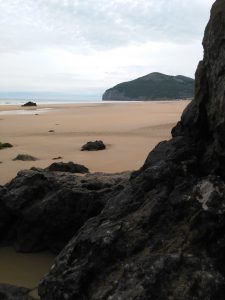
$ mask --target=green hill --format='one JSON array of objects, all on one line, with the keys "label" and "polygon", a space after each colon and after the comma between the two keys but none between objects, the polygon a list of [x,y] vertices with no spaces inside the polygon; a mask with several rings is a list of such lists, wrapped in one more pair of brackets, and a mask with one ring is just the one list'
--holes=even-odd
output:
[{"label": "green hill", "polygon": [[165,75],[165,74],[155,72],[128,82],[121,83],[105,91],[102,97],[102,100],[162,100],[181,99],[192,98],[194,94],[194,79],[180,75],[176,76]]}]

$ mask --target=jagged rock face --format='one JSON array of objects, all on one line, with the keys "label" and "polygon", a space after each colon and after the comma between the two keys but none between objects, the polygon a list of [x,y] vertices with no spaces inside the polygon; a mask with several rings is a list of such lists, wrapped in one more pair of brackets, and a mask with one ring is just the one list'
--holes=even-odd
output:
[{"label": "jagged rock face", "polygon": [[185,137],[178,137],[170,141],[159,144],[149,156],[142,170],[133,174],[123,191],[116,194],[107,203],[101,214],[89,220],[85,224],[58,256],[52,269],[42,281],[39,287],[39,292],[43,300],[85,299],[90,300],[126,300],[171,299],[175,300],[186,299],[202,299],[220,300],[224,299],[225,285],[225,254],[225,186],[224,182],[219,176],[211,175],[204,177],[195,176],[195,169],[196,159],[192,142]]},{"label": "jagged rock face", "polygon": [[[204,99],[206,103],[205,103],[210,129],[212,131],[225,130],[225,87],[224,83],[225,77],[225,30],[225,2],[220,0],[215,3],[212,9],[212,13],[210,21],[207,26],[206,31],[203,42],[204,49],[205,53],[203,62],[204,68],[204,73],[208,84],[207,99]],[[202,94],[203,94],[203,87],[199,87]],[[197,96],[195,100],[198,100]]]},{"label": "jagged rock face", "polygon": [[181,120],[172,132],[173,136],[187,135],[193,138],[197,141],[199,158],[202,163],[202,168],[206,173],[210,170],[225,176],[225,172],[222,167],[225,161],[225,84],[224,86],[225,78],[225,2],[222,0],[214,2],[211,12],[211,17],[205,31],[205,35],[203,40],[204,52],[204,59],[199,64],[196,73],[195,99],[184,112]]}]

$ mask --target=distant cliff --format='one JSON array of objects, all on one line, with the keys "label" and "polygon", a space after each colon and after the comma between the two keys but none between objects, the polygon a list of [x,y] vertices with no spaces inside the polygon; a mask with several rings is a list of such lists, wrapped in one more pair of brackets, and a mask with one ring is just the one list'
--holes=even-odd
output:
[{"label": "distant cliff", "polygon": [[133,101],[138,100],[158,100],[175,99],[192,98],[194,95],[194,79],[180,75],[176,76],[165,75],[165,74],[155,72],[128,82],[121,83],[105,91],[102,97],[102,100],[129,100]]}]

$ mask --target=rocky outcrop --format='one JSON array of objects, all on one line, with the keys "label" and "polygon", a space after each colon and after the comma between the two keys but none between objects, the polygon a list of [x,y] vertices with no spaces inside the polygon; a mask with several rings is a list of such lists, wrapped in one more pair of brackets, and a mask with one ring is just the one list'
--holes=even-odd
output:
[{"label": "rocky outcrop", "polygon": [[113,197],[107,203],[100,215],[87,221],[56,259],[55,264],[50,272],[43,280],[39,287],[41,299],[55,300],[62,299],[142,299],[168,299],[168,295],[173,299],[223,299],[225,286],[224,271],[221,263],[224,259],[223,254],[225,249],[224,238],[225,223],[224,218],[224,208],[225,185],[223,179],[217,175],[197,176],[197,159],[195,155],[195,147],[187,137],[177,137],[170,141],[159,144],[149,156],[140,172],[133,173],[124,190]]},{"label": "rocky outcrop", "polygon": [[81,151],[93,151],[104,150],[106,147],[104,143],[102,142],[104,141],[98,140],[94,141],[90,141],[86,143],[86,144],[82,146]]},{"label": "rocky outcrop", "polygon": [[24,104],[20,106],[24,107],[35,107],[38,105],[34,102],[30,101],[29,101]]},{"label": "rocky outcrop", "polygon": [[[223,300],[225,291],[225,214],[224,133],[224,75],[223,68],[225,52],[224,43],[225,21],[225,1],[217,0],[212,9],[210,21],[206,29],[203,45],[205,49],[204,59],[199,65],[196,75],[196,92],[195,99],[184,112],[181,120],[173,130],[173,139],[159,143],[148,156],[142,168],[130,174],[114,175],[90,174],[80,178],[63,174],[26,172],[20,174],[11,183],[0,189],[0,202],[4,213],[1,228],[12,228],[10,232],[15,232],[15,228],[23,229],[23,245],[28,244],[29,239],[24,234],[26,226],[10,225],[8,214],[13,214],[23,224],[25,218],[28,223],[30,232],[34,233],[38,225],[31,222],[36,219],[30,210],[29,204],[42,216],[51,216],[51,220],[45,221],[42,234],[38,238],[47,237],[46,244],[57,245],[56,234],[47,228],[57,228],[58,240],[72,226],[60,228],[72,214],[74,219],[74,211],[70,208],[66,211],[62,209],[68,206],[64,204],[55,212],[55,204],[61,199],[74,203],[73,193],[79,188],[80,206],[100,200],[101,208],[91,217],[86,217],[74,231],[73,236],[57,257],[51,270],[42,280],[39,286],[39,293],[42,300],[162,300],[168,299],[181,300],[198,299]],[[71,188],[71,194],[66,198],[65,186]],[[58,217],[60,225],[55,227],[53,215]],[[87,189],[100,194],[85,194]],[[82,217],[86,210],[78,210]],[[109,179],[112,184],[106,188]],[[56,196],[62,191],[62,198]],[[38,224],[43,222],[40,218]]]},{"label": "rocky outcrop", "polygon": [[3,234],[0,237],[0,242],[6,242],[14,245],[15,249],[22,252],[33,252],[48,249],[55,253],[59,252],[86,221],[100,213],[108,200],[117,190],[123,189],[123,183],[128,175],[126,174],[116,174],[112,176],[101,174],[91,174],[81,177],[58,172],[28,170],[19,172],[17,177],[0,189],[0,230]]},{"label": "rocky outcrop", "polygon": [[132,101],[155,100],[161,100],[180,99],[193,98],[194,94],[194,79],[180,75],[176,76],[167,75],[155,72],[128,82],[124,82],[117,85],[110,89],[106,90],[102,97],[102,100],[121,100]]},{"label": "rocky outcrop", "polygon": [[199,63],[196,73],[196,83],[195,85],[196,93],[194,101],[187,107],[182,116],[181,120],[172,131],[173,136],[187,136],[193,139],[197,145],[199,161],[201,168],[205,173],[214,172],[223,176],[225,175],[224,167],[225,157],[225,144],[224,140],[225,124],[225,88],[224,84],[225,76],[225,68],[224,57],[225,53],[224,44],[225,14],[225,2],[221,0],[214,3],[210,20],[206,28],[205,35],[203,40],[204,52],[204,60]]},{"label": "rocky outcrop", "polygon": [[[130,101],[133,99],[130,97],[126,96],[124,91],[119,91],[121,90],[117,89],[117,86],[114,87],[109,89],[105,91],[102,97],[102,100],[108,101],[106,100],[112,101],[116,100],[121,101]],[[136,100],[143,100],[145,99],[140,96],[138,96],[134,98],[134,102]]]}]

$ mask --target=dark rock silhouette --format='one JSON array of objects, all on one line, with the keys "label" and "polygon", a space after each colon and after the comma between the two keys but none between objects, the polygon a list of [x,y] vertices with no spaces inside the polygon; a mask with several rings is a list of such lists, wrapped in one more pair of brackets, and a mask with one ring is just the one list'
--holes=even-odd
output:
[{"label": "dark rock silhouette", "polygon": [[77,173],[81,173],[86,174],[84,173],[89,173],[89,169],[82,165],[73,163],[74,162],[63,163],[65,162],[61,162],[57,163],[53,163],[48,167],[44,170],[47,171],[55,171],[64,172]]},{"label": "dark rock silhouette", "polygon": [[0,141],[0,149],[11,148],[13,147],[13,145],[9,143],[1,143]]},{"label": "dark rock silhouette", "polygon": [[[196,74],[196,92],[194,101],[185,110],[180,121],[172,131],[173,136],[172,140],[160,142],[148,156],[142,168],[129,176],[128,173],[117,175],[89,174],[83,177],[47,172],[23,171],[10,183],[0,188],[0,200],[1,214],[0,231],[5,233],[3,240],[9,240],[29,250],[39,249],[31,246],[31,241],[36,245],[55,250],[63,249],[57,257],[53,266],[49,272],[42,280],[39,286],[41,300],[162,300],[170,299],[181,300],[223,300],[225,292],[225,152],[224,136],[225,128],[224,118],[225,114],[224,83],[225,79],[224,64],[225,50],[224,43],[225,21],[225,1],[217,0],[213,6],[209,23],[206,29],[203,43],[205,52],[203,61],[199,64]],[[86,211],[90,204],[96,205],[97,200],[98,207],[93,214],[88,215]],[[72,223],[81,218],[79,225]],[[78,200],[77,210],[73,207]]]},{"label": "dark rock silhouette", "polygon": [[196,73],[195,94],[195,98],[183,113],[181,120],[172,131],[173,136],[185,136],[190,138],[196,143],[198,158],[201,166],[201,170],[206,173],[213,172],[225,176],[225,170],[224,166],[225,158],[225,142],[224,138],[225,122],[224,111],[225,113],[225,87],[223,83],[225,78],[224,61],[223,57],[225,53],[223,45],[224,37],[223,32],[225,28],[224,12],[225,2],[221,0],[214,3],[210,20],[206,28],[205,35],[203,40],[204,52],[204,60],[200,61]]},{"label": "dark rock silhouette", "polygon": [[24,104],[20,106],[25,107],[31,107],[35,106],[36,108],[37,104],[35,102],[29,101]]},{"label": "dark rock silhouette", "polygon": [[15,160],[28,161],[35,161],[39,159],[35,157],[27,154],[19,154],[12,160],[17,161]]},{"label": "dark rock silhouette", "polygon": [[86,144],[82,146],[81,151],[93,151],[104,150],[106,147],[104,143],[102,142],[104,141],[98,140],[94,141],[90,141],[86,143]]},{"label": "dark rock silhouette", "polygon": [[63,157],[60,156],[52,158],[52,160],[56,160],[63,159]]}]

